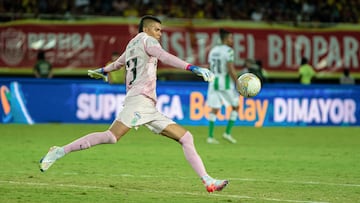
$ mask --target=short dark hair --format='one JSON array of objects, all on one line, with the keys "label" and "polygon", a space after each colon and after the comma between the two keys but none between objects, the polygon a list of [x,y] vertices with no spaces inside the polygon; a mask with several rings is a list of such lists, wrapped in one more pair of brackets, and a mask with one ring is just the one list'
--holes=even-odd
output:
[{"label": "short dark hair", "polygon": [[37,55],[37,59],[40,60],[45,60],[45,51],[41,50],[40,50]]},{"label": "short dark hair", "polygon": [[223,42],[226,37],[232,33],[222,28],[220,28],[219,31],[221,41]]},{"label": "short dark hair", "polygon": [[301,60],[301,65],[307,64],[308,63],[308,59],[305,57],[304,56]]},{"label": "short dark hair", "polygon": [[161,22],[157,17],[149,15],[146,15],[142,17],[139,24],[138,28],[138,32],[140,33],[144,31],[143,30],[144,25],[146,25],[148,21],[153,21],[157,22],[161,24]]}]

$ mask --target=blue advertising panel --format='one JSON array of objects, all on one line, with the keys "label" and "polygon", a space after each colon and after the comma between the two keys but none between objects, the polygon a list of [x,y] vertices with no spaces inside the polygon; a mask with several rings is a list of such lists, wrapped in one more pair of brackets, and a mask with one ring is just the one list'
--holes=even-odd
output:
[{"label": "blue advertising panel", "polygon": [[[25,79],[9,79],[0,79],[0,89],[1,103],[0,114],[2,123],[46,123],[50,122],[71,123],[111,123],[122,109],[122,105],[125,95],[125,85],[110,85],[97,80]],[[328,85],[311,85],[307,86],[295,84],[267,84],[262,87],[260,94],[253,98],[244,98],[240,96],[238,115],[236,125],[253,126],[257,127],[270,126],[360,126],[360,86]],[[157,88],[158,97],[157,108],[166,115],[178,123],[186,125],[208,125],[207,119],[210,109],[206,104],[207,84],[203,82],[159,82]],[[217,116],[217,125],[225,125],[230,115],[230,108],[223,108]]]}]

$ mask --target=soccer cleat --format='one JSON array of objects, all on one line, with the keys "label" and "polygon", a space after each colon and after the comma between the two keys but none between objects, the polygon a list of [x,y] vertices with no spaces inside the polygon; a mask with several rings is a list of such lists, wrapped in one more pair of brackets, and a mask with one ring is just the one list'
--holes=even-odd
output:
[{"label": "soccer cleat", "polygon": [[50,148],[48,152],[40,161],[40,171],[44,172],[49,169],[51,165],[55,163],[56,160],[64,156],[65,154],[64,150],[62,147],[54,146]]},{"label": "soccer cleat", "polygon": [[215,191],[220,191],[226,187],[228,183],[228,180],[218,180],[208,177],[204,177],[206,178],[202,178],[203,183],[206,188],[206,190],[210,193],[214,192]]},{"label": "soccer cleat", "polygon": [[223,136],[223,138],[234,144],[237,143],[236,139],[234,139],[231,135],[224,133]]},{"label": "soccer cleat", "polygon": [[218,142],[215,138],[208,137],[207,139],[207,143],[212,144],[219,144],[219,140]]}]

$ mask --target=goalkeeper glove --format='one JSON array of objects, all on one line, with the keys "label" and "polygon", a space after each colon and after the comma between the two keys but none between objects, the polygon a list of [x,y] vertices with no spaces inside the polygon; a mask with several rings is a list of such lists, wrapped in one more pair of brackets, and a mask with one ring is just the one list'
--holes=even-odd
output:
[{"label": "goalkeeper glove", "polygon": [[209,82],[213,81],[215,76],[214,75],[209,69],[199,67],[194,65],[190,65],[188,69],[194,73],[198,75],[203,77],[204,81],[208,81]]},{"label": "goalkeeper glove", "polygon": [[106,83],[108,80],[107,73],[104,72],[104,68],[100,68],[98,69],[92,70],[88,70],[88,76],[92,77],[90,78],[99,79],[103,79]]}]

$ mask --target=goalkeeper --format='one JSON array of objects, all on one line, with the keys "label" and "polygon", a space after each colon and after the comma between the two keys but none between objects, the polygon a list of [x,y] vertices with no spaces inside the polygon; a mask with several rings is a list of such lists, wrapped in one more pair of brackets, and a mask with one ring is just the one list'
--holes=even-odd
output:
[{"label": "goalkeeper", "polygon": [[193,141],[193,135],[187,130],[162,114],[156,108],[156,73],[158,60],[171,66],[191,71],[200,76],[206,81],[212,81],[214,77],[213,73],[207,69],[192,65],[163,50],[159,42],[161,35],[161,21],[153,16],[144,16],[139,23],[139,32],[128,44],[124,53],[114,62],[101,69],[91,70],[88,73],[90,77],[94,78],[107,80],[107,73],[119,69],[125,65],[126,71],[126,95],[123,108],[107,131],[101,132],[95,132],[84,136],[64,146],[60,147],[55,146],[50,149],[40,162],[40,170],[44,172],[58,159],[71,152],[87,149],[93,146],[101,144],[113,144],[120,140],[132,127],[136,128],[143,124],[155,133],[160,134],[176,141],[181,145],[186,159],[200,178],[208,192],[220,191],[228,184],[228,180],[217,180],[208,175],[202,161],[195,148]]}]

